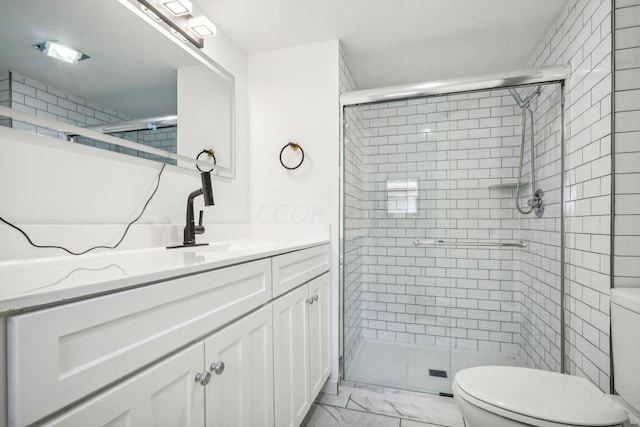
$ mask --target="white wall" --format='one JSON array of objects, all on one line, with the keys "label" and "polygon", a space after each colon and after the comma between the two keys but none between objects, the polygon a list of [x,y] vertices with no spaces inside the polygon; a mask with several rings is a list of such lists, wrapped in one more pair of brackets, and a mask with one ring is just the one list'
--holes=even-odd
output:
[{"label": "white wall", "polygon": [[[316,44],[258,54],[249,57],[250,141],[250,222],[257,225],[300,225],[329,224],[331,228],[332,255],[333,365],[332,380],[338,380],[338,341],[339,337],[338,318],[338,243],[339,187],[339,46],[337,39]],[[280,149],[290,141],[298,142],[304,151],[305,157],[301,168],[289,171],[282,167],[279,160]],[[287,148],[284,153],[293,157],[297,154]]]},{"label": "white wall", "polygon": [[[32,229],[34,240],[41,244],[69,244],[76,250],[87,248],[96,244],[112,244],[124,225],[136,216],[150,192],[160,167],[159,163],[106,152],[90,147],[62,143],[44,138],[14,137],[11,129],[5,129],[0,139],[0,211],[0,215],[13,223]],[[215,39],[207,39],[204,51],[236,77],[236,139],[237,159],[235,180],[213,177],[216,206],[205,208],[205,223],[249,223],[248,137],[247,56],[231,41],[220,33]],[[139,223],[153,226],[154,232],[133,233],[124,241],[124,247],[143,247],[181,243],[182,237],[179,231],[184,224],[187,194],[201,185],[197,172],[167,165],[158,192]],[[66,255],[62,251],[32,248],[16,231],[0,224],[0,240],[4,243],[0,251],[0,261],[19,258]],[[216,235],[210,234],[203,239],[217,239]],[[196,209],[201,209],[202,201],[197,199]],[[103,225],[110,230],[105,234]]]}]

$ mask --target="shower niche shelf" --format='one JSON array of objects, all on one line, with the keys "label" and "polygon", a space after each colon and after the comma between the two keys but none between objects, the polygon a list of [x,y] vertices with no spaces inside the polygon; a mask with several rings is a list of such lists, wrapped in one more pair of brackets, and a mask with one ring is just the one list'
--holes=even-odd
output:
[{"label": "shower niche shelf", "polygon": [[[502,183],[498,184],[490,185],[486,188],[491,189],[516,188],[517,186],[517,180],[513,180],[515,181],[506,181]],[[521,187],[528,186],[530,182],[526,181],[522,181],[521,183]]]}]

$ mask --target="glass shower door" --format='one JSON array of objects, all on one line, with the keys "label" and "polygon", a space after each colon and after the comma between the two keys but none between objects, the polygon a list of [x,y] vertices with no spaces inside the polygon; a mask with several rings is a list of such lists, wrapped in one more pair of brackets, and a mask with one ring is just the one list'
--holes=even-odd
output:
[{"label": "glass shower door", "polygon": [[[562,371],[562,247],[563,135],[562,87],[558,82],[514,89],[499,89],[344,107],[344,296],[345,300],[344,359],[345,380],[432,393],[450,393],[450,382],[458,370],[477,365],[514,365]],[[543,217],[518,213],[515,203],[521,155],[523,159],[519,205],[526,206],[533,192],[530,171],[535,170],[538,188],[544,189],[545,209]],[[526,125],[524,149],[521,154],[522,128],[522,108],[517,101],[528,98],[533,111],[535,150],[531,153],[531,129]]]},{"label": "glass shower door", "polygon": [[428,141],[426,128],[407,123],[409,115],[417,116],[426,106],[412,105],[412,101],[399,101],[390,103],[345,107],[343,232],[344,244],[344,377],[347,382],[371,384],[383,387],[424,391],[433,393],[448,392],[449,353],[446,304],[448,283],[445,266],[437,259],[441,249],[416,246],[415,240],[447,237],[438,230],[437,223],[447,211],[437,204],[446,195],[437,187],[439,153],[436,141]]}]

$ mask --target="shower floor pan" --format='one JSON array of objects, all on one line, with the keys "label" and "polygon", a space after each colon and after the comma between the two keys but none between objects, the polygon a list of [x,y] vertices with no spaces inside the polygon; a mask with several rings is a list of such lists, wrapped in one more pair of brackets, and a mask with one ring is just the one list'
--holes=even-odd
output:
[{"label": "shower floor pan", "polygon": [[366,340],[360,347],[353,361],[346,366],[345,380],[350,382],[438,394],[451,392],[451,381],[456,372],[467,367],[489,365],[502,365],[519,366],[523,365],[515,355],[431,347],[372,340]]}]

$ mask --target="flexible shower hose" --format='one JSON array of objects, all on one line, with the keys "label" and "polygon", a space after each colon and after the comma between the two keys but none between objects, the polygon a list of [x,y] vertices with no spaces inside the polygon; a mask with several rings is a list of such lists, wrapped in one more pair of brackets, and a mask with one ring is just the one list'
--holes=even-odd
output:
[{"label": "flexible shower hose", "polygon": [[532,212],[534,208],[532,205],[527,212],[520,207],[519,201],[523,164],[525,137],[527,118],[527,111],[529,112],[530,118],[530,134],[531,146],[530,150],[531,164],[531,185],[532,193],[531,198],[534,199],[535,197],[534,193],[536,188],[535,173],[535,165],[534,161],[535,155],[534,150],[535,146],[534,141],[534,132],[533,113],[528,103],[522,107],[522,128],[521,135],[520,158],[518,177],[515,198],[516,207],[519,212],[526,215]]}]

